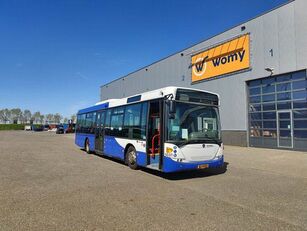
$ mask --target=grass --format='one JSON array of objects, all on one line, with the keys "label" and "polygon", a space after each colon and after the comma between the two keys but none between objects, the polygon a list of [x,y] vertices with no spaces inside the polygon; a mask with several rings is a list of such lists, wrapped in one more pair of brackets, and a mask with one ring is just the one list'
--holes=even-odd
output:
[{"label": "grass", "polygon": [[0,124],[0,130],[24,130],[25,124]]}]

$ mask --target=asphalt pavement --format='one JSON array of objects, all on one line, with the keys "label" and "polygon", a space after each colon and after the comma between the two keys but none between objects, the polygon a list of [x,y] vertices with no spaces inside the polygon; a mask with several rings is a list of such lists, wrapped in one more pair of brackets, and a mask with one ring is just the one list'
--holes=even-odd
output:
[{"label": "asphalt pavement", "polygon": [[307,230],[307,153],[290,151],[225,146],[226,172],[207,170],[170,174],[163,174],[150,170],[131,170],[121,162],[108,158],[87,154],[74,145],[74,135],[70,134],[61,135],[48,132],[0,131],[0,230]]}]

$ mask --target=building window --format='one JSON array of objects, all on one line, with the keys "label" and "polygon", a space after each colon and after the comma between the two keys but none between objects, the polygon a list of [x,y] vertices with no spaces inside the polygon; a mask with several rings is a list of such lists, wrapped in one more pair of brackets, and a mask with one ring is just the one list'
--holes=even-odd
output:
[{"label": "building window", "polygon": [[[249,134],[251,138],[250,141],[251,146],[261,146],[261,144],[266,146],[277,147],[277,140],[291,137],[291,128],[293,132],[294,148],[298,147],[300,149],[305,148],[307,151],[307,83],[306,70],[298,71],[298,72],[254,80],[247,83],[248,87],[249,111]],[[285,110],[290,111],[290,113],[281,113],[278,111],[283,111]]]}]

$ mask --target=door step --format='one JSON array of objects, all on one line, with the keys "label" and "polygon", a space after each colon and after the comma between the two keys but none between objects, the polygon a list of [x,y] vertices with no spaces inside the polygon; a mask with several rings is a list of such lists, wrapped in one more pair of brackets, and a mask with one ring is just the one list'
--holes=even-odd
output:
[{"label": "door step", "polygon": [[160,170],[159,167],[159,163],[152,163],[152,164],[145,166],[148,168],[156,170]]}]

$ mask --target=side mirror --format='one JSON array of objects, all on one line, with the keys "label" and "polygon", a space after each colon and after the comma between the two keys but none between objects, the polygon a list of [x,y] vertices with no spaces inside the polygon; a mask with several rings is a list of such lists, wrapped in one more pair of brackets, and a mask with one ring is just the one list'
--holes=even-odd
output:
[{"label": "side mirror", "polygon": [[175,114],[176,112],[176,102],[174,101],[169,101],[169,113],[171,114]]},{"label": "side mirror", "polygon": [[169,101],[169,118],[171,119],[175,119],[176,109],[176,102],[174,101]]}]

